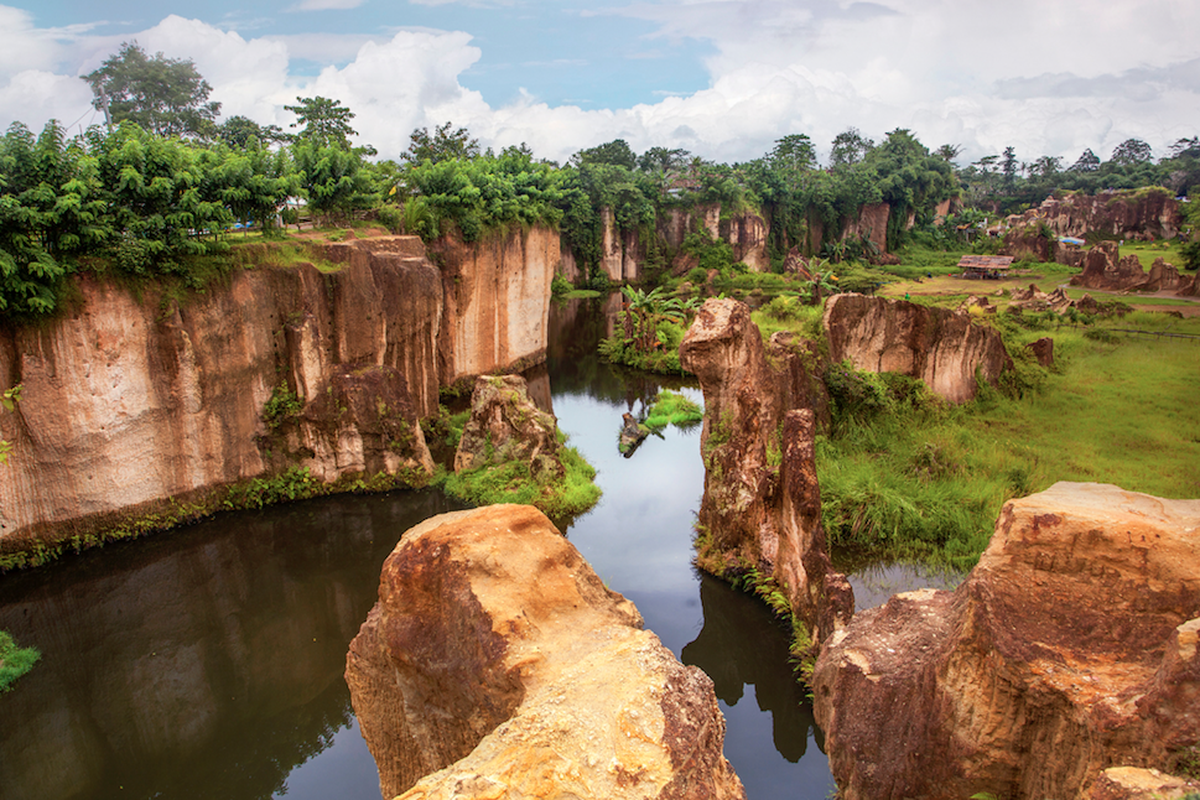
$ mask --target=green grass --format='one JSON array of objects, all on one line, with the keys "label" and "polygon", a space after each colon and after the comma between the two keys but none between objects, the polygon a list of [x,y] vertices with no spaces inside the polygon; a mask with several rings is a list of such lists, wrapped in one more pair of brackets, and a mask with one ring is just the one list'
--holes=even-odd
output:
[{"label": "green grass", "polygon": [[661,390],[658,395],[645,420],[641,423],[652,432],[658,432],[672,424],[682,429],[693,428],[703,422],[703,410],[701,406],[681,394],[667,390]]},{"label": "green grass", "polygon": [[[573,518],[591,509],[600,498],[601,491],[594,481],[596,471],[574,447],[562,447],[558,453],[564,472],[558,476],[550,470],[542,470],[535,476],[528,462],[514,461],[465,471],[447,476],[444,489],[450,494],[466,502],[479,506],[501,503],[527,504],[535,506],[557,523]],[[566,441],[560,431],[560,440]]]},{"label": "green grass", "polygon": [[[1067,326],[1008,335],[1008,343],[1023,376],[1008,396],[997,390],[984,391],[975,402],[959,407],[919,404],[886,408],[883,412],[835,424],[834,435],[818,439],[817,457],[825,527],[832,543],[867,548],[881,553],[945,562],[957,568],[970,568],[986,545],[1004,500],[1040,491],[1061,480],[1112,483],[1129,490],[1170,498],[1200,498],[1200,432],[1195,425],[1197,400],[1200,396],[1200,342],[1112,334],[1109,342],[1088,338],[1086,331],[1120,327],[1200,333],[1200,319],[1179,320],[1160,314],[1136,312],[1091,328]],[[1021,344],[1048,332],[1055,340],[1056,370],[1046,371],[1023,358]]]},{"label": "green grass", "polygon": [[1133,254],[1137,256],[1144,269],[1148,270],[1156,259],[1161,257],[1167,262],[1181,269],[1185,260],[1179,252],[1179,242],[1172,240],[1163,240],[1154,242],[1127,241],[1118,248],[1121,257]]},{"label": "green grass", "polygon": [[20,648],[10,634],[4,631],[0,631],[0,692],[10,691],[12,683],[31,670],[34,665],[40,658],[40,653],[35,647]]}]

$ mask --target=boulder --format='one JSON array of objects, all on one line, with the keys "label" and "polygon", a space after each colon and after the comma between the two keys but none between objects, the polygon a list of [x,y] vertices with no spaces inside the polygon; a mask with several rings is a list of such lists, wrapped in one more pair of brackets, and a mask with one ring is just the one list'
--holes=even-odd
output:
[{"label": "boulder", "polygon": [[725,726],[710,681],[700,669],[683,666],[643,625],[634,604],[606,588],[578,552],[540,512],[530,506],[494,506],[436,516],[409,530],[383,565],[378,600],[349,649],[345,675],[360,728],[377,763],[383,797],[431,798],[744,798],[743,787],[722,753]]},{"label": "boulder", "polygon": [[1081,264],[1082,272],[1071,279],[1071,285],[1081,286],[1092,289],[1115,291],[1141,291],[1146,289],[1148,277],[1136,255],[1119,256],[1119,244],[1114,241],[1102,241],[1085,253]]},{"label": "boulder", "polygon": [[1054,340],[1049,337],[1044,337],[1025,345],[1031,352],[1042,367],[1051,368],[1054,364]]},{"label": "boulder", "polygon": [[1092,787],[1087,800],[1179,800],[1187,796],[1200,793],[1200,782],[1188,780],[1178,777],[1165,774],[1158,770],[1129,767],[1113,767],[1103,771]]},{"label": "boulder", "polygon": [[490,375],[477,377],[472,397],[471,410],[455,455],[454,468],[456,473],[481,467],[517,461],[530,463],[533,475],[549,470],[561,474],[563,468],[558,458],[557,423],[553,415],[543,411],[530,399],[524,378],[518,375]]},{"label": "boulder", "polygon": [[831,768],[847,800],[888,797],[969,797],[982,791],[998,797],[1084,797],[1108,766],[1164,768],[1178,751],[1200,742],[1200,569],[1200,500],[1166,500],[1100,484],[1058,483],[1046,491],[1005,504],[988,548],[964,583],[954,592],[924,590],[897,595],[882,607],[861,613],[825,644],[814,670],[815,717],[825,733]]},{"label": "boulder", "polygon": [[721,577],[734,578],[753,571],[774,581],[787,597],[792,614],[820,639],[853,613],[853,596],[843,576],[833,573],[826,550],[814,458],[814,442],[818,419],[827,414],[827,399],[816,371],[819,360],[811,343],[795,341],[788,334],[776,333],[766,347],[745,303],[729,299],[709,299],[702,307],[680,346],[681,364],[698,377],[706,402],[700,448],[705,462],[705,486],[698,518],[700,567]]},{"label": "boulder", "polygon": [[960,403],[974,398],[978,390],[977,376],[995,386],[1004,371],[1012,368],[1012,362],[996,330],[973,322],[969,314],[897,300],[842,293],[827,299],[824,320],[832,362],[850,360],[856,369],[877,372],[895,372],[922,379],[932,391],[951,402]]}]

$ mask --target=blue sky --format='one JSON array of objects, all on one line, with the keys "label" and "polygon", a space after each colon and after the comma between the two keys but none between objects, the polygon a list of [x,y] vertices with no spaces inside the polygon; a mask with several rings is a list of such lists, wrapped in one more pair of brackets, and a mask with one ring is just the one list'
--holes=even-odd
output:
[{"label": "blue sky", "polygon": [[225,115],[240,114],[286,127],[294,118],[282,108],[303,94],[335,97],[355,111],[360,140],[377,146],[382,157],[398,157],[413,129],[452,120],[496,148],[525,141],[542,157],[563,160],[576,150],[621,137],[638,151],[660,144],[722,161],[754,159],[789,132],[809,134],[823,156],[834,135],[852,126],[877,140],[896,127],[909,128],[927,145],[958,144],[964,164],[1012,145],[1023,160],[1058,154],[1070,163],[1088,146],[1105,159],[1126,137],[1144,138],[1160,156],[1176,138],[1200,134],[1200,4],[1193,0],[1087,3],[1071,0],[877,0],[615,0],[610,4],[532,0],[291,0],[250,4],[161,0],[0,2],[0,126],[18,119],[36,130],[51,116],[75,129],[97,121],[86,85],[78,79],[129,39],[174,58],[191,58],[210,83]]}]

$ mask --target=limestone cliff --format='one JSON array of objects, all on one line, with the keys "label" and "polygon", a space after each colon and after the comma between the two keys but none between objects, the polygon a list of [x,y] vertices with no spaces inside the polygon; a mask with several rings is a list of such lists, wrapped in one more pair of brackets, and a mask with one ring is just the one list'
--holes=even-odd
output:
[{"label": "limestone cliff", "polygon": [[662,798],[734,800],[745,797],[740,782],[723,756],[724,723],[709,679],[699,668],[685,667],[647,630],[633,604],[607,589],[578,552],[540,512],[529,506],[493,506],[434,517],[407,532],[383,566],[378,599],[346,655],[346,678],[361,729],[379,768],[382,796],[421,800],[461,798]]},{"label": "limestone cliff", "polygon": [[832,361],[850,360],[856,369],[878,372],[895,372],[922,379],[932,391],[949,401],[958,403],[973,399],[978,390],[977,376],[994,385],[1003,371],[1013,366],[996,329],[974,324],[969,314],[907,302],[854,294],[840,294],[827,299],[824,321]]},{"label": "limestone cliff", "polygon": [[1084,797],[1105,768],[1116,766],[1165,768],[1175,751],[1200,741],[1200,650],[1196,647],[1200,630],[1200,500],[1167,500],[1099,484],[1057,483],[1047,491],[1005,504],[988,548],[966,581],[954,593],[925,590],[896,595],[883,607],[862,613],[827,643],[814,669],[815,715],[825,734],[831,767],[846,799],[968,797],[982,791],[998,797]]},{"label": "limestone cliff", "polygon": [[474,371],[485,372],[544,359],[551,273],[557,251],[557,233],[537,229],[503,238],[486,248],[441,243],[436,251],[444,269],[435,268],[416,237],[385,237],[313,246],[313,260],[336,267],[322,271],[309,264],[233,271],[226,281],[177,301],[152,286],[138,292],[84,276],[71,311],[42,324],[0,327],[0,386],[24,386],[16,414],[0,414],[0,437],[15,444],[8,466],[0,471],[0,555],[170,523],[222,503],[227,487],[301,467],[321,483],[386,472],[420,482],[433,466],[417,420],[436,411],[439,385]]},{"label": "limestone cliff", "polygon": [[705,416],[700,445],[705,464],[705,485],[696,527],[701,531],[699,564],[726,579],[753,571],[776,582],[786,596],[791,613],[819,641],[853,613],[853,598],[844,576],[833,573],[826,550],[814,456],[817,417],[825,410],[823,386],[811,368],[816,356],[804,343],[794,342],[785,334],[776,334],[766,347],[745,303],[727,299],[709,299],[699,312],[680,347],[681,364],[698,377],[705,399]]}]

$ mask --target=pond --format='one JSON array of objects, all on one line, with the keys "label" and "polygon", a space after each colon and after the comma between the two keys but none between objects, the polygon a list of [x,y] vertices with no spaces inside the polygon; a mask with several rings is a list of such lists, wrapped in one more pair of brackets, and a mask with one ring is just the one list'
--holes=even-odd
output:
[{"label": "pond", "polygon": [[[0,699],[0,800],[144,798],[380,798],[375,766],[358,731],[342,675],[347,647],[375,599],[380,566],[406,528],[457,506],[436,490],[332,497],[218,517],[177,531],[69,557],[45,568],[0,577],[0,628],[42,651],[42,661]],[[636,412],[659,389],[659,379],[612,369],[595,358],[594,342],[611,326],[613,304],[595,301],[554,308],[547,368],[533,382],[547,378],[558,423],[597,470],[604,495],[599,505],[564,531],[607,583],[636,603],[651,630],[686,663],[702,667],[713,680],[728,726],[725,751],[752,798],[822,798],[835,788],[809,705],[787,659],[787,633],[762,604],[696,572],[691,563],[692,526],[703,486],[698,427],[648,438],[629,459],[616,451],[622,412]],[[929,576],[874,567],[855,588],[875,602]],[[684,381],[666,382],[699,401],[700,390]]]}]

